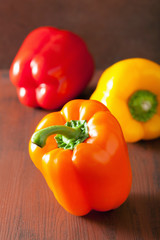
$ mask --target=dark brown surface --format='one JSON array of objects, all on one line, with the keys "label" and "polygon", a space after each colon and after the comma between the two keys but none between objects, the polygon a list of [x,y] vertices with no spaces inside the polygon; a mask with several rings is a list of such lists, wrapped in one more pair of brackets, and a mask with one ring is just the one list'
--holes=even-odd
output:
[{"label": "dark brown surface", "polygon": [[159,26],[160,22],[160,4],[159,0],[134,0],[130,1],[126,0],[84,0],[78,1],[70,0],[66,1],[62,0],[29,0],[25,1],[15,0],[1,0],[0,7],[0,68],[8,68],[23,40],[30,31],[40,26],[51,25],[63,29],[68,29],[80,35],[86,42],[95,60],[97,68],[104,69],[115,62],[125,58],[136,57],[143,57],[160,63],[160,53],[159,49],[160,35],[160,30]]},{"label": "dark brown surface", "polygon": [[[8,76],[8,71],[0,71],[0,131],[1,135],[0,154],[0,240],[15,240],[19,239],[28,240],[108,240],[134,240],[156,240],[160,239],[160,139],[132,144],[128,144],[129,153],[133,172],[133,183],[131,192],[127,201],[120,207],[113,211],[102,213],[96,212],[92,212],[83,217],[76,217],[68,213],[58,204],[40,172],[35,167],[29,157],[28,152],[28,141],[36,126],[42,117],[48,113],[42,110],[29,108],[21,105],[17,98],[15,89],[10,82]],[[85,99],[92,92],[95,85],[101,72],[97,72],[94,77],[90,85],[82,95]]]}]

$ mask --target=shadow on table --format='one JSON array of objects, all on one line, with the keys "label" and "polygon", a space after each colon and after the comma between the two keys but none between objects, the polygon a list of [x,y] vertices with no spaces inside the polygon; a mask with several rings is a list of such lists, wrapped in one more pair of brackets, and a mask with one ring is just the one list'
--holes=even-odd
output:
[{"label": "shadow on table", "polygon": [[111,228],[115,230],[127,232],[133,232],[137,235],[141,236],[144,232],[148,233],[155,235],[155,237],[159,235],[160,233],[159,225],[160,221],[160,196],[158,193],[153,195],[154,196],[142,194],[133,194],[131,193],[129,197],[125,203],[123,205],[116,209],[111,211],[105,212],[103,212],[91,211],[88,215],[84,216],[84,218],[99,225],[104,229],[105,228]]}]

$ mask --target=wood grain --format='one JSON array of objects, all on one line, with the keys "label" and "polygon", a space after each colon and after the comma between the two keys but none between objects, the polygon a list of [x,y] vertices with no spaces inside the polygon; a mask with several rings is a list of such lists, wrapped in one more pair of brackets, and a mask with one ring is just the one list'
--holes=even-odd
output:
[{"label": "wood grain", "polygon": [[[128,199],[122,206],[115,210],[103,213],[96,212],[94,211],[83,217],[75,217],[65,211],[57,202],[48,187],[43,177],[33,164],[29,157],[28,150],[28,141],[36,126],[40,119],[49,112],[47,111],[29,108],[21,105],[17,98],[15,89],[9,81],[8,71],[0,71],[0,131],[1,135],[0,154],[0,239],[5,240],[15,240],[19,239],[28,240],[104,240],[120,240],[133,240],[145,240],[160,239],[160,139],[145,142],[143,141],[133,144],[128,144],[128,147],[133,174],[133,183],[131,192]],[[91,83],[80,97],[86,98],[91,94],[101,73],[99,70],[95,75]]]},{"label": "wood grain", "polygon": [[102,69],[103,69],[122,59],[134,57],[141,57],[146,58],[160,63],[160,53],[159,49],[160,35],[159,25],[160,21],[160,5],[159,0],[136,0],[132,1],[124,0],[99,0],[86,0],[76,1],[70,0],[66,1],[62,0],[30,0],[26,1],[14,0],[1,1],[0,8],[0,68],[9,68],[11,63],[23,41],[30,31],[41,26],[53,26],[62,29],[67,29],[74,32],[82,37],[87,44],[94,58],[96,67]]}]

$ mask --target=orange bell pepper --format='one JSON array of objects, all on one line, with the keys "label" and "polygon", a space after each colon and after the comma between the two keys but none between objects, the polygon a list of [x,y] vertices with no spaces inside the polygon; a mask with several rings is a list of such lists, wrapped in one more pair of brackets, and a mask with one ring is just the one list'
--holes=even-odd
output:
[{"label": "orange bell pepper", "polygon": [[31,138],[29,145],[29,150],[30,156],[36,167],[40,170],[58,202],[70,213],[78,216],[86,214],[93,209],[99,211],[105,211],[117,208],[125,201],[128,196],[130,191],[132,178],[131,169],[126,143],[125,143],[121,128],[118,122],[115,118],[103,104],[94,100],[72,100],[65,105],[60,112],[54,112],[49,114],[42,119],[38,125],[35,132]]}]

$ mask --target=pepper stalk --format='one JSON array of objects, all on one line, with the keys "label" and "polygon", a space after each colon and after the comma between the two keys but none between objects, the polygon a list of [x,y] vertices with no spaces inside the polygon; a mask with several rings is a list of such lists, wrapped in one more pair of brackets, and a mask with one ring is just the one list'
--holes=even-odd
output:
[{"label": "pepper stalk", "polygon": [[38,131],[34,133],[31,139],[31,142],[42,148],[45,146],[47,138],[51,135],[56,134],[55,139],[59,148],[68,149],[69,149],[73,150],[77,144],[84,142],[88,137],[89,137],[87,124],[86,120],[72,120],[63,125],[56,125],[45,128]]}]

